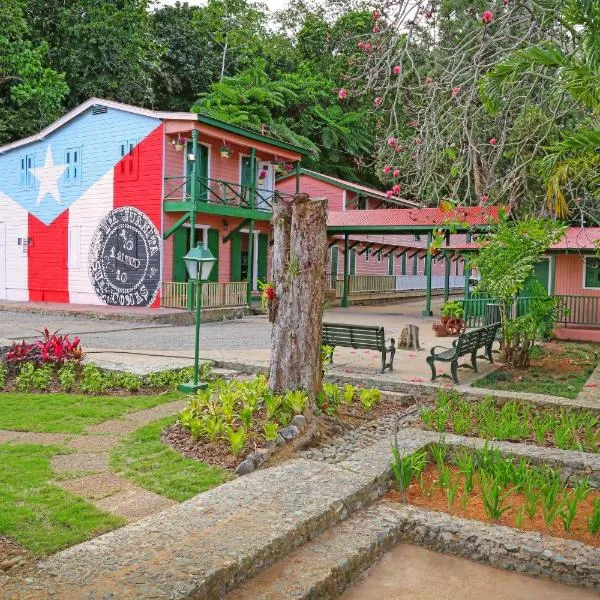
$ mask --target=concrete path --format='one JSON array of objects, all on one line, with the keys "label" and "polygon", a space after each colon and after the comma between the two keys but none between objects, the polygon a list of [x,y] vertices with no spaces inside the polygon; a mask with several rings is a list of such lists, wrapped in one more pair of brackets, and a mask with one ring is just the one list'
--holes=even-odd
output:
[{"label": "concrete path", "polygon": [[128,522],[132,522],[176,504],[174,501],[144,489],[109,471],[109,453],[125,435],[147,424],[165,417],[179,413],[186,405],[185,399],[171,402],[135,412],[124,414],[122,418],[105,421],[88,428],[84,434],[44,433],[19,432],[0,430],[0,443],[33,444],[65,446],[75,452],[53,456],[51,462],[52,470],[65,477],[55,483],[72,494],[82,497],[102,510],[122,517]]},{"label": "concrete path", "polygon": [[598,598],[598,594],[591,590],[586,590],[498,569],[462,558],[441,554],[418,546],[399,544],[387,553],[368,573],[363,580],[353,586],[341,596],[341,600],[455,600],[506,600],[590,600]]}]

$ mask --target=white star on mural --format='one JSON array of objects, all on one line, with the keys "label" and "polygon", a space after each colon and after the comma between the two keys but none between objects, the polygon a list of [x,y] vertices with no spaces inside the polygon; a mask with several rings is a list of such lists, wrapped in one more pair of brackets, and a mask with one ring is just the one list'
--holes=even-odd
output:
[{"label": "white star on mural", "polygon": [[59,180],[62,176],[66,168],[66,165],[55,165],[54,163],[50,143],[47,147],[45,162],[44,166],[36,168],[35,175],[39,182],[39,189],[36,206],[39,206],[43,199],[48,194],[54,198],[58,204],[61,204],[61,200],[59,188]]}]

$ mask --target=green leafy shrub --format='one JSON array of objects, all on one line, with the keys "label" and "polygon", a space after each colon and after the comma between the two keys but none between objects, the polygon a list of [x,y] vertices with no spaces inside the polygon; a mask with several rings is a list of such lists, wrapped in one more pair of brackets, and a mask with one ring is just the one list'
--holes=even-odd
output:
[{"label": "green leafy shrub", "polygon": [[445,302],[440,311],[442,317],[452,317],[462,319],[463,317],[463,307],[460,301],[453,300]]},{"label": "green leafy shrub", "polygon": [[367,413],[371,411],[375,404],[379,402],[381,398],[381,394],[380,390],[375,388],[370,389],[365,388],[360,390],[359,394],[359,398],[360,402],[364,409]]},{"label": "green leafy shrub", "polygon": [[290,390],[285,393],[284,403],[293,413],[297,415],[302,414],[305,408],[307,401],[307,395],[305,391],[299,390]]},{"label": "green leafy shrub", "polygon": [[120,388],[132,392],[139,391],[143,384],[143,378],[135,374],[123,372],[114,374],[111,387]]},{"label": "green leafy shrub", "polygon": [[99,368],[92,364],[88,364],[83,367],[82,374],[82,378],[80,384],[81,391],[85,393],[98,394],[105,392],[109,389],[109,382],[103,371]]},{"label": "green leafy shrub", "polygon": [[0,390],[4,389],[6,385],[6,381],[7,371],[4,365],[0,364]]},{"label": "green leafy shrub", "polygon": [[393,457],[392,468],[399,490],[403,493],[408,487],[411,481],[419,476],[425,468],[427,464],[428,458],[426,451],[421,451],[402,457],[400,455],[398,448],[394,445],[392,448]]},{"label": "green leafy shrub", "polygon": [[273,422],[268,422],[263,425],[264,438],[268,442],[273,442],[277,439],[278,435],[278,424]]},{"label": "green leafy shrub", "polygon": [[227,433],[229,441],[230,449],[231,453],[236,456],[243,450],[246,444],[247,439],[247,435],[245,430],[242,426],[237,429],[228,428]]},{"label": "green leafy shrub", "polygon": [[47,363],[40,367],[36,367],[35,363],[29,362],[21,365],[19,372],[16,379],[16,389],[21,392],[34,391],[47,391],[53,381],[54,373],[54,368],[51,363]]},{"label": "green leafy shrub", "polygon": [[70,392],[73,388],[75,384],[77,377],[77,371],[75,363],[71,362],[68,362],[61,366],[58,372],[58,380],[61,387],[65,392]]},{"label": "green leafy shrub", "polygon": [[593,501],[593,511],[591,516],[587,520],[588,525],[588,529],[593,536],[600,532],[600,498]]},{"label": "green leafy shrub", "polygon": [[349,405],[353,402],[356,396],[356,388],[349,384],[344,384],[343,400],[344,404]]}]

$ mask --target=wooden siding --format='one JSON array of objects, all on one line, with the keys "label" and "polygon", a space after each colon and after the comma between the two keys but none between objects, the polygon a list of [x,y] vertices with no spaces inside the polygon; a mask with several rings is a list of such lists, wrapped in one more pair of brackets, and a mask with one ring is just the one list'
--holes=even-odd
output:
[{"label": "wooden siding", "polygon": [[584,289],[584,277],[583,264],[584,258],[582,255],[574,254],[559,255],[556,258],[555,289],[555,294],[560,295],[571,295],[600,296],[600,290]]}]

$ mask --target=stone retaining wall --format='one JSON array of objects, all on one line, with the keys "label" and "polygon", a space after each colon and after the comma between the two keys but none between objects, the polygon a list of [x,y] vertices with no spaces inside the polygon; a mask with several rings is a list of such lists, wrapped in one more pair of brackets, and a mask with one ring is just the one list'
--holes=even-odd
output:
[{"label": "stone retaining wall", "polygon": [[426,510],[408,505],[385,503],[396,514],[400,540],[410,542],[438,551],[464,557],[500,568],[538,576],[546,576],[561,582],[600,590],[600,549],[575,541],[562,539],[531,532],[526,532],[499,525],[489,525],[478,521],[465,519],[439,512]]}]

